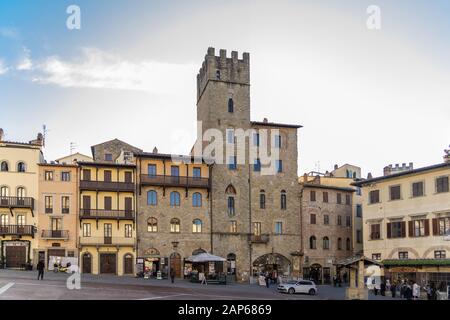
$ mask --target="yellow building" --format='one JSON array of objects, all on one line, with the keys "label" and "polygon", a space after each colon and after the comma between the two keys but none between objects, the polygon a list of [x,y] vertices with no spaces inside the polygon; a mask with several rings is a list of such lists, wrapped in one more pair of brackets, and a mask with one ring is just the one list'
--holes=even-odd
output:
[{"label": "yellow building", "polygon": [[43,143],[43,138],[40,133],[37,139],[27,143],[13,142],[3,140],[3,130],[0,128],[0,244],[0,266],[8,268],[22,268],[28,265],[36,265],[37,261],[33,258],[33,253],[38,244],[36,235],[37,225],[37,212],[36,204],[38,196],[38,164],[43,161],[43,156],[41,150]]},{"label": "yellow building", "polygon": [[450,194],[449,189],[450,163],[448,162],[360,181],[353,184],[363,188],[364,200],[363,198],[364,255],[375,260],[381,261],[384,266],[384,275],[392,281],[403,279],[413,280],[423,285],[432,282],[438,285],[446,281],[450,281]]},{"label": "yellow building", "polygon": [[120,164],[112,162],[78,162],[80,172],[79,193],[79,200],[80,208],[79,212],[80,226],[79,236],[80,266],[83,273],[124,275],[125,274],[134,274],[134,266],[136,255],[135,192],[135,164]]},{"label": "yellow building", "polygon": [[78,224],[78,167],[75,165],[67,165],[52,163],[43,163],[39,165],[39,198],[37,207],[38,221],[38,234],[39,244],[34,253],[35,261],[44,261],[47,267],[51,267],[50,257],[78,257],[78,251],[77,246],[79,225]]}]

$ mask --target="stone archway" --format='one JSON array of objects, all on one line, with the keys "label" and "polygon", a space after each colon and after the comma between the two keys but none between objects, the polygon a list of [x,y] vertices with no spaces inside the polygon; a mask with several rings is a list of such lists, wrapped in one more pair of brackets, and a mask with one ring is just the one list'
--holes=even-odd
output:
[{"label": "stone archway", "polygon": [[[428,255],[432,252],[439,250],[445,250],[449,252],[450,252],[450,246],[444,245],[440,245],[438,246],[433,246],[429,248],[424,252],[423,257],[425,259],[426,259]],[[434,255],[433,257],[430,258],[434,258]]]},{"label": "stone archway", "polygon": [[414,258],[420,258],[419,254],[418,253],[414,248],[406,247],[402,247],[400,248],[396,248],[392,250],[388,256],[388,259],[392,259],[396,253],[400,252],[405,251],[412,253],[414,256]]},{"label": "stone archway", "polygon": [[270,253],[261,256],[254,260],[253,265],[253,276],[257,276],[263,274],[263,275],[267,272],[272,275],[273,279],[284,275],[289,276],[291,273],[292,265],[290,260],[284,256],[280,254],[276,253]]}]

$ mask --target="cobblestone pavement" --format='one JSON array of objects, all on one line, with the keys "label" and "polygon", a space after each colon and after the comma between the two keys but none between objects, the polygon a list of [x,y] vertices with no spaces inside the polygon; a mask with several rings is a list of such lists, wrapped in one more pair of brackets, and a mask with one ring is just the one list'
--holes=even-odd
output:
[{"label": "cobblestone pavement", "polygon": [[[224,285],[203,285],[183,280],[175,280],[174,285],[168,280],[147,279],[130,277],[121,277],[106,275],[81,275],[81,289],[68,290],[66,283],[69,274],[46,272],[43,280],[37,280],[37,271],[0,270],[0,299],[41,299],[46,300],[50,299],[81,300],[137,299],[148,300],[166,299],[175,300],[229,300],[240,299],[244,300],[251,299],[274,300],[340,300],[345,298],[345,287],[337,288],[326,285],[318,286],[318,294],[314,296],[300,294],[292,295],[277,293],[275,283],[269,288],[259,286],[255,284],[241,284],[235,283]],[[369,299],[374,300],[386,299],[393,300],[389,297],[375,296],[371,294]]]}]

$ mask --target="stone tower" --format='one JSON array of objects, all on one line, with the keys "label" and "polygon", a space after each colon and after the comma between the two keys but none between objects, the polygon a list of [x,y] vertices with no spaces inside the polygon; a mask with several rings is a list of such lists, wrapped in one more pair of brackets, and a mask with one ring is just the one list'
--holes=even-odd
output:
[{"label": "stone tower", "polygon": [[[225,50],[220,50],[220,56],[215,56],[215,48],[208,48],[207,54],[197,77],[197,120],[202,122],[203,132],[209,129],[216,129],[220,130],[224,139],[224,162],[226,159],[227,129],[240,129],[247,130],[251,128],[250,115],[250,77],[249,54],[243,52],[243,58],[239,60],[237,52],[233,51],[229,59]],[[237,281],[248,281],[251,270],[251,245],[248,239],[251,230],[249,177],[250,167],[246,156],[245,164],[237,164],[236,169],[230,169],[225,162],[212,165],[211,200],[212,248],[214,254],[224,257],[235,257],[236,277]],[[234,197],[235,214],[228,213],[228,205],[229,197]],[[201,141],[201,137],[197,137],[197,141]],[[236,229],[231,228],[236,223]]]}]

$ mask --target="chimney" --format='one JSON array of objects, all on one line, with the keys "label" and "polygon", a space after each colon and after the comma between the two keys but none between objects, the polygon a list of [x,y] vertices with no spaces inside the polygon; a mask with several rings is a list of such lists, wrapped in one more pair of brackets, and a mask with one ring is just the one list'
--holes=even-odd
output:
[{"label": "chimney", "polygon": [[156,146],[155,146],[152,152],[155,154],[159,153],[158,152],[158,150]]},{"label": "chimney", "polygon": [[4,139],[4,131],[1,127],[0,129],[0,141],[3,141]]},{"label": "chimney", "polygon": [[334,166],[334,170],[337,170],[338,168],[338,164],[335,164]]},{"label": "chimney", "polygon": [[268,118],[264,118],[263,121],[263,123],[268,123]]},{"label": "chimney", "polygon": [[371,173],[369,172],[367,176],[367,179],[372,179],[373,177]]}]

